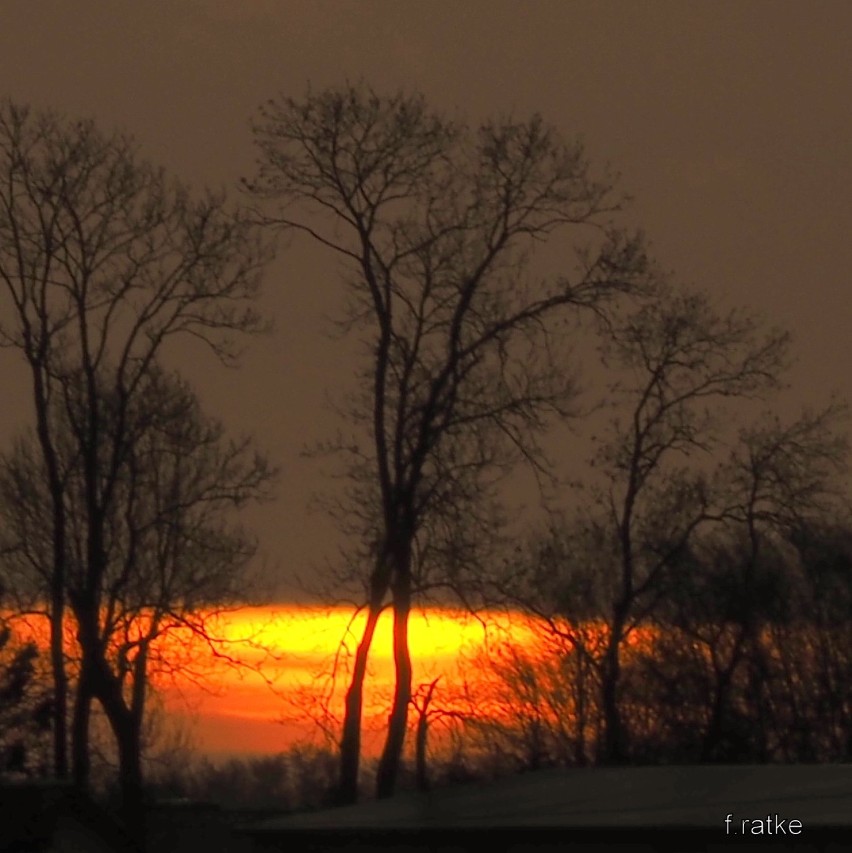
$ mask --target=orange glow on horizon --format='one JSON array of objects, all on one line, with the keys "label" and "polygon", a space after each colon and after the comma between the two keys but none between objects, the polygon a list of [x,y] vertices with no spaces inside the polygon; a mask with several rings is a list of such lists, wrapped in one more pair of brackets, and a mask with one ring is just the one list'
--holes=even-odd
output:
[{"label": "orange glow on horizon", "polygon": [[[158,653],[151,661],[150,680],[170,717],[188,724],[201,753],[275,753],[316,734],[315,721],[323,702],[335,718],[332,728],[337,729],[352,661],[367,617],[364,611],[353,617],[353,609],[312,607],[280,604],[210,615],[207,626],[215,642],[209,645],[185,632],[173,631],[157,641]],[[487,659],[506,642],[529,654],[546,653],[547,640],[535,621],[518,613],[486,612],[478,619],[463,611],[444,609],[414,610],[409,618],[409,642],[412,660],[414,690],[441,676],[436,700],[444,707],[456,707],[465,685],[476,694],[473,698],[480,713],[500,713],[503,692],[487,672]],[[364,750],[369,753],[379,749],[381,732],[390,706],[394,677],[392,654],[392,612],[388,609],[380,617],[371,648],[364,697]],[[47,646],[47,623],[44,617],[26,620],[20,638],[34,637],[43,648]],[[600,649],[606,630],[591,624],[580,629],[587,647]],[[643,630],[627,640],[624,651],[635,650],[651,638]]]},{"label": "orange glow on horizon", "polygon": [[[237,751],[237,743],[227,743],[238,724],[241,728],[240,740],[243,750],[270,752],[285,748],[298,737],[311,735],[310,706],[326,697],[334,713],[340,713],[350,667],[367,617],[363,612],[354,617],[351,609],[279,606],[234,611],[220,624],[219,635],[226,647],[249,668],[217,667],[210,684],[216,692],[171,678],[158,684],[168,709],[181,715],[191,708],[198,720],[198,734],[205,747],[214,751]],[[487,632],[480,621],[465,612],[449,610],[415,610],[409,619],[409,642],[413,666],[413,689],[441,675],[443,686],[461,681],[458,666],[460,655],[473,656],[495,637],[511,637],[513,642],[526,645],[533,643],[533,629],[520,618],[496,613],[484,614]],[[364,698],[365,748],[370,751],[370,729],[380,726],[388,711],[394,676],[392,653],[392,612],[386,611],[380,617],[371,647]],[[333,677],[335,664],[338,668],[336,682]]]},{"label": "orange glow on horizon", "polygon": [[[332,692],[329,703],[336,714],[342,709],[342,698],[348,683],[348,672],[366,620],[365,611],[353,616],[352,608],[323,608],[283,604],[241,609],[214,615],[205,621],[215,642],[210,644],[177,629],[157,640],[158,656],[151,659],[150,680],[169,714],[190,724],[201,751],[213,753],[276,752],[315,733],[310,707]],[[519,644],[531,645],[535,634],[526,619],[501,613],[485,613],[478,619],[461,610],[413,610],[409,619],[409,644],[413,665],[413,688],[440,675],[443,685],[459,681],[458,664],[460,654],[475,655],[489,639],[508,638]],[[365,750],[370,751],[370,727],[377,728],[388,712],[394,676],[392,653],[392,613],[389,608],[380,616],[371,647],[364,696]],[[34,640],[46,650],[50,633],[45,615],[14,619],[19,641]],[[69,620],[66,630],[68,648],[75,643]]]}]

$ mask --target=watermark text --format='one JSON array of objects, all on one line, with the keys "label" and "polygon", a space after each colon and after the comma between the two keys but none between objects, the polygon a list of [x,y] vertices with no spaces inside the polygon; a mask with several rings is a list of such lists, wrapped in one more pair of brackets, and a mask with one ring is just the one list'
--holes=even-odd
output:
[{"label": "watermark text", "polygon": [[729,812],[724,819],[726,835],[770,835],[781,836],[801,834],[803,827],[802,820],[783,818],[777,814],[768,814],[764,816],[748,818],[741,818]]}]

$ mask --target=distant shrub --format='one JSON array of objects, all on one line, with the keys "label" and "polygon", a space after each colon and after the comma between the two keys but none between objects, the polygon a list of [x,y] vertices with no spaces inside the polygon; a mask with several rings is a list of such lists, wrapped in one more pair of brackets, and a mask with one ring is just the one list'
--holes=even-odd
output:
[{"label": "distant shrub", "polygon": [[301,744],[277,755],[236,757],[219,760],[204,756],[180,771],[172,767],[165,773],[152,775],[150,781],[151,792],[160,799],[185,799],[213,804],[229,810],[250,811],[296,811],[318,808],[328,803],[337,768],[336,756],[330,750],[310,745]]},{"label": "distant shrub", "polygon": [[35,643],[19,643],[15,641],[11,628],[0,619],[0,777],[41,776],[47,773],[50,751],[50,727],[52,699],[48,680]]}]

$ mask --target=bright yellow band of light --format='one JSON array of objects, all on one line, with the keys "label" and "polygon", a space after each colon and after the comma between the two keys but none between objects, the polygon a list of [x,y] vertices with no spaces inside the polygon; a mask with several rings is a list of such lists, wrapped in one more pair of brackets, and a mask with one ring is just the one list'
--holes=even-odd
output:
[{"label": "bright yellow band of light", "polygon": [[[192,719],[199,750],[212,753],[279,752],[300,738],[309,736],[324,701],[338,720],[352,662],[367,617],[364,611],[354,616],[352,609],[278,605],[241,609],[209,617],[208,626],[217,643],[210,645],[183,633],[171,633],[158,641],[158,654],[152,657],[151,681],[171,714]],[[409,620],[409,643],[413,666],[412,688],[416,691],[440,676],[436,700],[451,704],[464,686],[467,701],[477,698],[485,709],[495,682],[490,684],[483,662],[505,642],[531,653],[540,652],[546,635],[541,625],[517,613],[489,612],[474,616],[454,609],[413,610]],[[365,731],[381,729],[390,705],[394,675],[392,655],[392,613],[387,609],[379,619],[371,649],[364,698]],[[46,648],[47,633],[45,621],[30,618],[24,631]],[[603,639],[601,626],[585,626],[585,642],[596,645]],[[371,740],[367,735],[364,746],[369,752]]]}]

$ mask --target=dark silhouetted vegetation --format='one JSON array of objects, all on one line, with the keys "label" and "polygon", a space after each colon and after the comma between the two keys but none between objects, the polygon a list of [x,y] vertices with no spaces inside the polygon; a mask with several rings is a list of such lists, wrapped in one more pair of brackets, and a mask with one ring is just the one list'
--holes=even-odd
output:
[{"label": "dark silhouetted vegetation", "polygon": [[13,631],[5,619],[0,619],[0,778],[8,776],[40,776],[47,772],[49,765],[49,745],[51,728],[52,694],[45,681],[48,674],[45,670],[37,646],[34,642],[17,642]]},{"label": "dark silhouetted vegetation", "polygon": [[[585,311],[591,318],[614,296],[643,286],[651,275],[642,242],[612,223],[623,201],[610,176],[595,177],[579,141],[566,142],[537,116],[525,121],[499,120],[472,127],[442,118],[420,96],[380,95],[363,85],[267,102],[253,127],[260,154],[260,171],[247,185],[271,227],[307,235],[340,258],[346,266],[347,303],[341,325],[366,344],[358,370],[359,389],[344,404],[352,433],[326,449],[339,456],[349,487],[336,515],[359,545],[332,586],[338,597],[355,582],[368,616],[352,667],[341,740],[340,801],[351,802],[356,798],[364,677],[376,623],[385,605],[394,615],[395,694],[377,781],[380,796],[393,793],[403,747],[412,692],[407,623],[413,603],[427,592],[451,592],[467,602],[495,551],[502,522],[498,484],[521,462],[544,474],[549,469],[539,441],[551,415],[569,416],[576,397],[576,375],[569,365],[567,329]],[[531,263],[535,246],[547,242],[561,249],[563,274],[548,280]]]},{"label": "dark silhouetted vegetation", "polygon": [[[87,787],[90,762],[88,735],[91,702],[100,703],[117,742],[124,804],[129,821],[141,815],[142,780],[139,748],[148,661],[166,618],[187,624],[192,608],[207,608],[238,585],[235,578],[219,583],[229,572],[239,573],[251,552],[250,545],[221,525],[218,514],[255,496],[270,474],[262,460],[236,444],[228,450],[218,429],[203,421],[190,391],[159,365],[175,339],[200,341],[225,363],[235,363],[238,337],[261,327],[252,306],[266,254],[252,225],[217,194],[196,195],[138,157],[131,139],[102,133],[91,121],[74,121],[5,101],[0,106],[0,278],[3,296],[2,344],[18,352],[30,375],[33,433],[4,458],[4,508],[11,578],[22,585],[21,596],[37,597],[50,618],[54,706],[54,767],[59,778],[67,775],[70,740],[74,782]],[[73,621],[79,666],[70,703],[66,622]]]},{"label": "dark silhouetted vegetation", "polygon": [[[790,335],[754,315],[674,284],[648,257],[645,240],[620,225],[624,200],[610,174],[596,176],[579,141],[566,141],[538,116],[469,125],[437,114],[419,95],[383,95],[359,84],[268,101],[253,124],[259,171],[243,184],[251,215],[214,193],[196,195],[138,157],[131,139],[5,101],[0,106],[0,341],[28,372],[30,422],[0,456],[0,775],[51,775],[120,802],[127,826],[142,839],[148,799],[206,803],[239,812],[292,811],[353,802],[365,777],[377,797],[538,768],[632,763],[849,762],[852,757],[852,536],[842,401],[795,410],[783,395],[792,348]],[[157,748],[152,672],[200,676],[164,638],[182,633],[232,663],[209,626],[218,613],[250,603],[256,542],[236,521],[236,510],[268,497],[275,472],[249,439],[230,440],[172,365],[178,341],[234,366],[240,339],[265,327],[253,305],[269,252],[262,229],[308,237],[343,264],[340,330],[360,345],[353,390],[338,407],[347,432],[314,448],[330,455],[343,490],[325,505],[347,538],[343,563],[317,584],[328,604],[345,600],[367,616],[350,660],[344,641],[320,699],[317,679],[288,700],[318,723],[332,748],[300,746],[273,757],[196,758],[181,737]],[[523,645],[503,636],[462,662],[462,677],[413,681],[408,621],[415,605],[451,601],[477,612],[499,607],[528,620],[536,641]],[[392,610],[394,678],[382,750],[375,762],[362,760],[365,683],[376,625],[385,608]],[[507,493],[518,471],[533,472],[541,489],[540,525],[515,512]],[[47,653],[8,627],[26,614],[48,620]],[[545,448],[568,428],[576,459],[567,477]],[[337,709],[336,685],[345,671],[347,689]],[[594,381],[580,382],[580,354]]]}]

